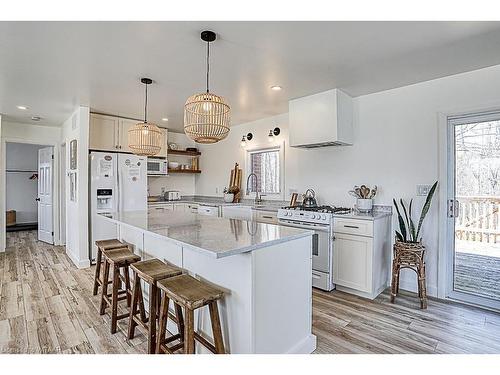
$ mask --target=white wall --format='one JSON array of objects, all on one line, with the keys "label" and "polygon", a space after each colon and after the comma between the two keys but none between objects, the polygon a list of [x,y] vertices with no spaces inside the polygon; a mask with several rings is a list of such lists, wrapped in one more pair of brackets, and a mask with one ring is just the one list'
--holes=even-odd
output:
[{"label": "white wall", "polygon": [[[59,159],[58,154],[61,135],[61,130],[59,127],[43,126],[23,123],[9,122],[3,121],[0,124],[1,137],[0,148],[1,161],[0,159],[0,251],[5,251],[5,193],[6,189],[5,182],[5,156],[6,142],[13,142],[37,144],[41,144],[54,146],[54,151],[55,155],[54,162],[54,171],[58,171]],[[57,214],[59,205],[59,191],[57,182],[58,180],[57,172],[54,175],[54,236],[56,243],[59,243],[59,215]]]},{"label": "white wall", "polygon": [[16,210],[16,223],[36,223],[38,219],[38,211],[36,199],[38,194],[38,179],[29,179],[38,169],[38,150],[46,146],[40,145],[17,143],[12,143],[8,142],[6,146],[6,210]]},{"label": "white wall", "polygon": [[77,140],[77,198],[75,202],[71,201],[69,192],[70,188],[69,178],[67,172],[65,175],[66,181],[65,185],[66,221],[66,252],[78,268],[82,268],[90,266],[89,258],[88,225],[88,149],[89,127],[89,108],[85,107],[79,107],[62,125],[62,132],[61,143],[66,143],[66,168],[68,173],[70,167],[70,142],[75,139]]},{"label": "white wall", "polygon": [[[354,128],[355,140],[352,146],[304,150],[285,147],[285,192],[288,200],[290,188],[301,192],[310,187],[316,190],[320,203],[350,206],[355,202],[346,192],[354,185],[362,183],[380,186],[376,204],[392,205],[392,197],[408,199],[416,196],[416,184],[431,184],[439,178],[439,164],[438,117],[440,113],[452,114],[467,111],[487,110],[500,107],[500,96],[497,91],[500,84],[500,65],[493,67],[354,98],[355,122]],[[269,130],[278,125],[282,130],[281,139],[288,140],[287,128],[288,122],[287,113],[249,123],[233,126],[227,139],[215,145],[201,147],[202,153],[203,172],[196,182],[196,194],[214,195],[216,187],[220,188],[228,184],[229,172],[236,160],[244,166],[244,151],[238,146],[242,136],[250,131],[255,135],[255,144],[264,143]],[[433,205],[424,225],[424,242],[427,247],[427,282],[429,294],[437,295],[438,243],[439,239],[438,218],[439,197],[436,193]],[[415,275],[409,271],[401,277],[401,288],[415,290],[416,285]],[[416,200],[419,209],[424,199],[419,196]]]},{"label": "white wall", "polygon": [[[182,196],[191,195],[195,195],[195,181],[198,175],[192,174],[173,174],[163,177],[148,177],[148,186],[150,195],[159,195],[163,186],[166,191],[172,190],[176,190],[180,191]],[[196,147],[195,143],[188,138],[184,133],[178,133],[168,132],[168,143],[176,143],[179,149],[184,149],[187,147]],[[175,161],[184,164],[190,164],[192,158],[173,155],[169,155],[169,161]],[[203,158],[200,159],[203,163]],[[201,166],[203,169],[203,164]]]}]

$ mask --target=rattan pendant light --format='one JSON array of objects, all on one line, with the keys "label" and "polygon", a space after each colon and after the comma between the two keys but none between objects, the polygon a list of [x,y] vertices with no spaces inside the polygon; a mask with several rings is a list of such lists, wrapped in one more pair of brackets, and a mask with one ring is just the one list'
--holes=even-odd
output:
[{"label": "rattan pendant light", "polygon": [[153,156],[159,153],[161,149],[162,137],[162,133],[158,126],[152,123],[147,123],[147,91],[148,85],[152,83],[152,80],[148,78],[142,78],[141,81],[145,86],[145,99],[144,118],[144,122],[137,123],[128,130],[128,145],[134,154],[142,156]]},{"label": "rattan pendant light", "polygon": [[194,95],[188,98],[185,104],[184,117],[184,130],[186,135],[197,143],[211,144],[226,138],[230,130],[230,106],[225,102],[224,98],[214,94],[209,91],[209,69],[210,43],[216,40],[216,34],[211,31],[203,31],[200,38],[207,43],[207,75],[206,79],[207,87],[206,92]]}]

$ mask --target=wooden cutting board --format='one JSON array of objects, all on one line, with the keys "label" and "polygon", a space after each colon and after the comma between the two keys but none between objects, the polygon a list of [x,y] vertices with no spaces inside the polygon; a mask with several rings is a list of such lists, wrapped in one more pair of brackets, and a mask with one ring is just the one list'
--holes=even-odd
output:
[{"label": "wooden cutting board", "polygon": [[241,187],[242,171],[239,167],[239,163],[235,163],[235,167],[231,170],[230,177],[229,186],[230,192],[234,192],[234,196],[233,203],[239,203],[241,199]]}]

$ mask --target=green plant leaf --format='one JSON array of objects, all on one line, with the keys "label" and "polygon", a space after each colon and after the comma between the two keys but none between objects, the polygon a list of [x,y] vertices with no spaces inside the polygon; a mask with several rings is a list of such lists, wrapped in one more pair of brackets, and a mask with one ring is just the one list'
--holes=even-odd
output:
[{"label": "green plant leaf", "polygon": [[416,241],[416,237],[415,226],[412,217],[412,207],[413,199],[410,200],[409,209],[409,213],[408,211],[409,219],[409,226],[411,239],[412,241]]},{"label": "green plant leaf", "polygon": [[396,236],[399,241],[404,242],[403,236],[397,231],[396,232]]},{"label": "green plant leaf", "polygon": [[399,224],[400,229],[403,240],[403,242],[406,242],[407,234],[406,228],[405,225],[403,218],[400,213],[399,208],[395,199],[393,199],[393,202],[395,206],[397,212]]},{"label": "green plant leaf", "polygon": [[415,241],[418,241],[418,239],[423,221],[428,212],[429,211],[432,199],[438,183],[438,181],[436,181],[431,188],[426,198],[425,204],[422,208],[422,209],[418,225]]},{"label": "green plant leaf", "polygon": [[403,199],[400,199],[400,203],[402,207],[406,222],[406,227],[408,231],[409,240],[411,241],[412,240],[411,236],[410,225],[407,211],[405,206],[404,203]]}]

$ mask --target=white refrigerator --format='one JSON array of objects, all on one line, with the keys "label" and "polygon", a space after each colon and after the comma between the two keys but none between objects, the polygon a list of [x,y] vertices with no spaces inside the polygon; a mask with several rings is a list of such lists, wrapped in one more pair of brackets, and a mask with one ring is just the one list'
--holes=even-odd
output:
[{"label": "white refrigerator", "polygon": [[89,226],[90,230],[89,257],[92,263],[95,259],[97,252],[95,240],[118,238],[118,226],[105,220],[96,219],[97,214],[103,214],[117,212],[147,210],[147,158],[130,154],[98,152],[91,152],[89,164],[90,204],[90,221]]}]

